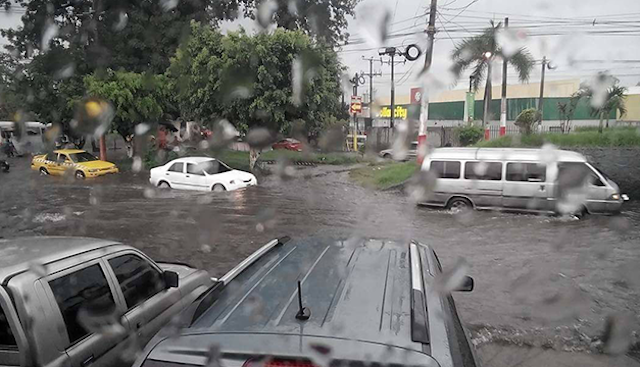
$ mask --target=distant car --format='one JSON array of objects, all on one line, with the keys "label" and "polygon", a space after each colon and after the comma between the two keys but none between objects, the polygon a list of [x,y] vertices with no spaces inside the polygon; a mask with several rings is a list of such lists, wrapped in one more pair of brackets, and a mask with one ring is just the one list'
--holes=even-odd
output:
[{"label": "distant car", "polygon": [[258,250],[225,275],[181,314],[179,324],[161,331],[151,340],[134,365],[138,367],[244,366],[293,367],[334,366],[476,366],[474,354],[458,316],[450,290],[472,291],[473,279],[464,275],[455,278],[443,275],[439,260],[431,247],[414,242],[397,242],[385,240],[340,240],[320,238],[297,240],[282,238],[272,241]]},{"label": "distant car", "polygon": [[71,237],[32,237],[0,240],[0,281],[3,285],[0,289],[0,362],[3,366],[45,367],[64,366],[126,366],[132,360],[120,360],[135,345],[143,346],[178,313],[189,305],[215,282],[206,271],[195,269],[185,265],[156,263],[138,249],[113,241]]},{"label": "distant car", "polygon": [[272,149],[276,150],[281,149],[294,151],[301,152],[303,147],[301,142],[295,139],[289,138],[285,139],[284,139],[277,142],[272,145]]},{"label": "distant car", "polygon": [[57,175],[72,174],[77,178],[81,179],[95,177],[113,173],[118,173],[119,169],[114,163],[103,161],[91,154],[83,150],[73,149],[60,149],[44,155],[37,155],[33,157],[31,165],[32,170],[36,170],[45,175]]},{"label": "distant car", "polygon": [[[412,142],[410,146],[404,159],[405,160],[407,160],[412,159],[417,157],[418,144],[417,140],[416,142]],[[387,150],[382,150],[379,154],[380,157],[387,159],[393,159],[393,149],[385,149]]]},{"label": "distant car", "polygon": [[257,179],[253,174],[231,168],[221,161],[207,157],[188,157],[176,159],[162,166],[152,168],[150,172],[150,182],[153,186],[190,190],[213,191],[230,191],[250,186],[257,185]]}]

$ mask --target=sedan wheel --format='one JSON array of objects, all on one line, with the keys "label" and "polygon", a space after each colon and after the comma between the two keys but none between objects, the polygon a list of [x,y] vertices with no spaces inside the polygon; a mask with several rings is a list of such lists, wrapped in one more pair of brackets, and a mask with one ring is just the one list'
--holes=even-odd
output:
[{"label": "sedan wheel", "polygon": [[165,181],[161,181],[158,185],[158,187],[164,189],[168,189],[172,187]]},{"label": "sedan wheel", "polygon": [[75,178],[78,179],[84,179],[85,177],[85,176],[84,172],[80,171],[76,171],[75,174]]},{"label": "sedan wheel", "polygon": [[217,192],[227,191],[226,190],[226,189],[223,185],[219,184],[215,184],[212,189],[212,191]]},{"label": "sedan wheel", "polygon": [[48,170],[44,167],[41,167],[40,170],[39,170],[42,175],[49,175],[49,174]]}]

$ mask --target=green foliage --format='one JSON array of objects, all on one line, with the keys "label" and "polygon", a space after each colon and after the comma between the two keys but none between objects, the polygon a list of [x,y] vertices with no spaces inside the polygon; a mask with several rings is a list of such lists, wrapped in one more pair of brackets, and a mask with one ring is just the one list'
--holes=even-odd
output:
[{"label": "green foliage", "polygon": [[[271,34],[263,33],[253,36],[248,35],[243,31],[223,35],[218,31],[193,22],[190,39],[180,47],[171,62],[168,72],[181,114],[186,119],[199,121],[208,124],[225,117],[242,133],[253,127],[264,127],[284,134],[291,130],[291,122],[298,120],[303,122],[307,132],[313,131],[328,121],[339,111],[340,67],[337,55],[331,48],[316,44],[303,32],[278,29]],[[300,99],[296,101],[293,91],[292,68],[295,64],[301,76]]]},{"label": "green foliage", "polygon": [[[527,81],[534,65],[534,61],[533,57],[527,49],[523,47],[513,52],[507,52],[502,49],[496,39],[496,35],[502,31],[502,26],[499,22],[498,24],[485,29],[482,34],[465,39],[456,46],[452,53],[453,65],[451,69],[456,77],[460,77],[467,68],[472,68],[471,76],[473,77],[472,83],[473,89],[477,91],[483,79],[485,78],[489,62],[484,53],[490,52],[494,55],[508,60],[518,73],[520,81]],[[487,79],[487,83],[491,82]]]},{"label": "green foliage", "polygon": [[108,70],[103,74],[95,74],[86,76],[84,80],[88,95],[92,97],[98,97],[110,102],[115,110],[114,125],[116,131],[123,137],[133,134],[135,125],[142,122],[153,122],[161,119],[169,102],[169,96],[166,77],[162,75],[139,74],[130,72]]},{"label": "green foliage", "polygon": [[572,95],[572,104],[576,105],[581,99],[585,99],[589,101],[591,105],[591,111],[592,115],[600,119],[599,132],[602,133],[603,127],[603,119],[606,118],[608,127],[609,116],[613,111],[617,111],[621,115],[625,115],[627,111],[625,103],[625,95],[628,89],[619,85],[619,79],[616,78],[605,72],[600,72],[591,84],[583,84],[580,89]]},{"label": "green foliage", "polygon": [[387,189],[401,184],[409,179],[415,172],[419,168],[415,162],[406,162],[398,163],[394,162],[382,165],[370,165],[352,170],[349,173],[350,178],[365,187],[381,190]]},{"label": "green foliage", "polygon": [[560,147],[617,147],[640,146],[640,134],[637,129],[627,128],[623,128],[615,129],[608,129],[601,133],[594,129],[566,134],[559,133],[537,134],[518,136],[513,136],[509,135],[488,141],[483,141],[476,144],[477,147],[540,147],[545,143],[550,143]]},{"label": "green foliage", "polygon": [[517,116],[515,121],[515,125],[519,127],[521,132],[526,135],[532,134],[534,124],[540,119],[540,112],[536,109],[530,108],[524,110]]},{"label": "green foliage", "polygon": [[483,129],[479,126],[473,125],[467,125],[469,126],[458,127],[454,130],[458,136],[461,146],[468,146],[474,144],[484,137]]}]

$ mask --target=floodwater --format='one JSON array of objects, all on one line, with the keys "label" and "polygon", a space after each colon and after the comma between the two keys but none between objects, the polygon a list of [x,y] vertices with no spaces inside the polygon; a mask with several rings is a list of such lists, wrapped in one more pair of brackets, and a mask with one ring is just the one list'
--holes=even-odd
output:
[{"label": "floodwater", "polygon": [[454,295],[461,317],[471,332],[475,346],[503,344],[599,354],[605,345],[600,340],[608,317],[618,326],[631,327],[636,339],[640,326],[640,202],[630,202],[619,216],[607,217],[590,216],[582,220],[493,212],[475,212],[471,215],[458,217],[447,211],[418,207],[402,192],[375,192],[364,189],[350,182],[345,167],[320,167],[297,170],[298,176],[285,182],[272,175],[261,181],[259,186],[240,191],[220,193],[158,190],[148,185],[148,173],[127,173],[85,181],[46,176],[30,171],[28,159],[13,159],[11,172],[0,175],[0,236],[7,238],[32,235],[72,235],[114,239],[138,247],[157,260],[183,262],[209,270],[212,275],[219,276],[269,240],[280,236],[303,237],[313,236],[372,237],[406,240],[410,238],[433,245],[446,268],[454,266],[460,257],[465,259],[476,282],[475,291]]}]

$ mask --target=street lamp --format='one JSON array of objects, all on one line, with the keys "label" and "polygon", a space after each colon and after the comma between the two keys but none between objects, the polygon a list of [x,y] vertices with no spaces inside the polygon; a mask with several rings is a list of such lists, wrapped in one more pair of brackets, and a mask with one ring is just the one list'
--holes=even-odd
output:
[{"label": "street lamp", "polygon": [[485,59],[489,60],[493,56],[492,52],[488,51],[483,54],[485,58]]}]

